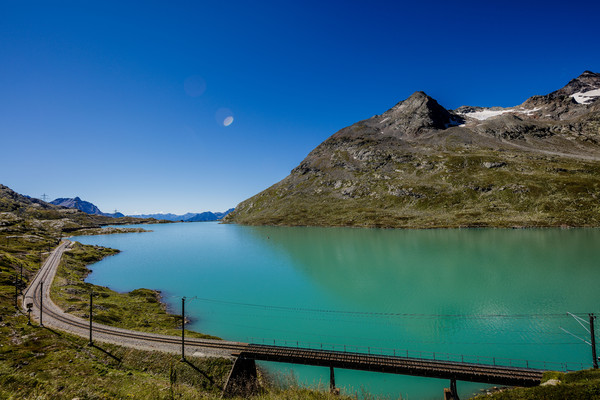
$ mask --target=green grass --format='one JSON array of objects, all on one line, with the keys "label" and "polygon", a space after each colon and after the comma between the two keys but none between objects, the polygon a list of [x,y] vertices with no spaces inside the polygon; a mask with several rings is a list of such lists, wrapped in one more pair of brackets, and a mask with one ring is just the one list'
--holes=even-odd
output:
[{"label": "green grass", "polygon": [[231,365],[228,359],[191,359],[193,363],[203,374],[184,363],[179,362],[179,356],[164,353],[139,351],[104,344],[99,348],[87,346],[85,340],[62,333],[58,334],[48,329],[26,326],[26,318],[14,316],[0,326],[0,399],[72,399],[76,397],[84,399],[158,399],[181,398],[190,399],[217,398]]},{"label": "green grass", "polygon": [[[350,173],[339,167],[329,167],[318,174],[314,173],[292,176],[242,203],[227,220],[237,223],[256,225],[272,225],[353,226],[397,228],[513,227],[600,226],[600,163],[552,156],[536,156],[523,152],[500,153],[496,151],[455,149],[434,155],[413,155],[404,161],[382,166],[365,164],[362,169]],[[502,167],[488,168],[484,163],[505,163]],[[338,153],[337,158],[345,158]]]},{"label": "green grass", "polygon": [[90,235],[102,235],[107,234],[128,233],[134,233],[151,232],[153,231],[142,228],[136,227],[129,227],[125,228],[119,227],[104,227],[100,228],[96,228],[82,229],[77,231],[76,234],[77,236]]},{"label": "green grass", "polygon": [[555,372],[549,372],[544,375],[544,381],[551,379],[558,379],[561,383],[555,386],[541,386],[529,388],[518,388],[488,395],[481,395],[474,398],[477,399],[506,400],[593,400],[600,399],[600,370],[585,370],[566,374]]}]

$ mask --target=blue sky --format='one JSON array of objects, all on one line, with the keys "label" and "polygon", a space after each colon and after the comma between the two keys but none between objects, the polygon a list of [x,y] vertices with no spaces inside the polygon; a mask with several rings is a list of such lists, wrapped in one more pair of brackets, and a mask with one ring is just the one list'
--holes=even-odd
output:
[{"label": "blue sky", "polygon": [[561,87],[585,70],[600,72],[600,47],[598,25],[600,2],[542,2],[435,2],[336,1],[267,2],[225,1],[167,2],[27,2],[0,0],[0,183],[33,197],[82,197],[106,211],[118,210],[125,213],[223,211],[284,178],[312,149],[336,131],[356,121],[381,113],[421,89],[450,109],[461,105],[512,106],[535,94],[546,94]]}]

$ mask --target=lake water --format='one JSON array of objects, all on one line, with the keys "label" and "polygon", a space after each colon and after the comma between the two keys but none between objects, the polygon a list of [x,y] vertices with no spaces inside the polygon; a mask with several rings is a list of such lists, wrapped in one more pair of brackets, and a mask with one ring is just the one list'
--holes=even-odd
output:
[{"label": "lake water", "polygon": [[[78,237],[77,241],[120,249],[121,253],[93,265],[88,281],[120,291],[128,291],[142,287],[161,290],[173,313],[180,313],[181,296],[187,296],[186,311],[193,320],[191,329],[232,340],[330,348],[405,355],[446,357],[445,353],[481,356],[480,361],[508,363],[507,359],[522,359],[569,363],[569,368],[591,367],[591,347],[560,328],[589,341],[589,335],[567,311],[587,318],[587,313],[600,311],[598,303],[600,247],[600,229],[547,229],[513,230],[480,229],[452,230],[400,230],[288,227],[253,227],[212,223],[179,223],[146,226],[154,232]],[[442,380],[340,370],[336,370],[336,384],[351,394],[363,391],[408,399],[439,399],[450,382]],[[300,382],[328,384],[329,369],[294,366],[293,373]],[[459,396],[466,398],[487,385],[458,382]],[[268,364],[269,371],[288,371],[293,366]]]}]

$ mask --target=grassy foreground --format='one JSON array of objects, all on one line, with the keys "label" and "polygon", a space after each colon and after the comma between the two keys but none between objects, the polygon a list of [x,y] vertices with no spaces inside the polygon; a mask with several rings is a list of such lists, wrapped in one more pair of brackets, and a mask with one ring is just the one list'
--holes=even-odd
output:
[{"label": "grassy foreground", "polygon": [[[86,339],[50,329],[27,325],[27,317],[15,309],[15,278],[19,279],[22,269],[24,285],[31,280],[57,241],[57,237],[40,233],[32,234],[11,230],[10,234],[0,231],[0,399],[218,399],[233,362],[223,358],[188,358],[189,363],[181,363],[179,355],[138,350],[107,344],[88,347]],[[146,289],[140,289],[127,293],[117,293],[107,288],[86,283],[82,280],[89,272],[86,265],[119,251],[106,248],[77,244],[65,254],[52,289],[53,300],[80,317],[87,308],[90,290],[96,293],[94,310],[97,321],[132,329],[166,333],[179,333],[181,319],[168,313],[159,301],[158,292]],[[281,388],[271,384],[262,376],[263,392],[253,398],[266,400],[277,399],[326,399],[341,398],[322,391],[305,389],[295,386]],[[189,336],[208,337],[195,332],[188,332]]]},{"label": "grassy foreground", "polygon": [[557,385],[547,385],[529,388],[518,388],[488,395],[488,394],[479,395],[474,399],[509,400],[538,400],[542,399],[547,400],[595,400],[600,399],[600,370],[585,370],[571,373],[547,372],[544,376],[544,382],[553,379],[560,381]]}]

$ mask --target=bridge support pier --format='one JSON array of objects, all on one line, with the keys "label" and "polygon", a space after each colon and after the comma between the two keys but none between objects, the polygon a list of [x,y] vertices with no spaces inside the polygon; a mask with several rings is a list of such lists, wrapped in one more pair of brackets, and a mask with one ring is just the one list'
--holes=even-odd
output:
[{"label": "bridge support pier", "polygon": [[246,358],[242,355],[240,355],[236,359],[223,389],[222,398],[229,398],[238,396],[244,398],[257,393],[258,387],[256,363],[254,359]]},{"label": "bridge support pier", "polygon": [[459,400],[456,384],[456,379],[451,379],[450,382],[450,388],[448,389],[449,388],[444,389],[444,400]]},{"label": "bridge support pier", "polygon": [[330,393],[338,395],[340,392],[340,391],[337,387],[336,389],[335,378],[334,369],[331,365],[330,367]]}]

